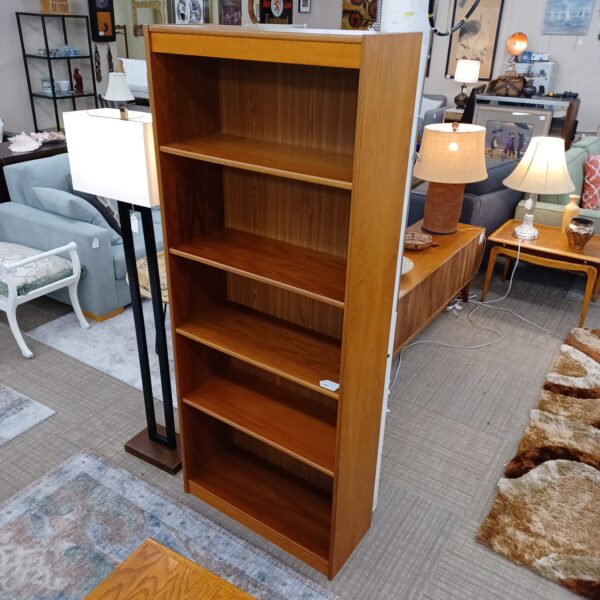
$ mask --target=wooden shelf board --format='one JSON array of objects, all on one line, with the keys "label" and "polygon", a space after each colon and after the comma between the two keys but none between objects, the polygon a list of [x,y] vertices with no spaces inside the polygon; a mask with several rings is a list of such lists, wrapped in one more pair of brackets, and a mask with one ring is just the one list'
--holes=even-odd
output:
[{"label": "wooden shelf board", "polygon": [[317,404],[309,399],[236,369],[230,369],[226,374],[212,376],[196,389],[182,398],[183,402],[242,431],[330,476],[334,476],[336,432],[336,411]]},{"label": "wooden shelf board", "polygon": [[293,145],[240,137],[219,133],[160,146],[161,151],[170,154],[261,173],[350,190],[352,185],[353,155],[338,153]]},{"label": "wooden shelf board", "polygon": [[338,399],[340,394],[320,387],[319,383],[323,378],[339,383],[341,346],[339,341],[310,331],[270,316],[233,303],[226,303],[206,308],[176,328],[176,332],[187,337],[246,362],[252,364],[328,396]]},{"label": "wooden shelf board", "polygon": [[285,549],[324,573],[328,573],[328,565],[331,507],[329,495],[278,468],[233,447],[229,449],[221,449],[191,477],[188,483],[191,493]]},{"label": "wooden shelf board", "polygon": [[212,233],[208,236],[171,248],[171,253],[176,255],[276,286],[335,306],[343,308],[344,304],[346,262],[345,258],[332,255],[273,239],[229,228],[223,228]]}]

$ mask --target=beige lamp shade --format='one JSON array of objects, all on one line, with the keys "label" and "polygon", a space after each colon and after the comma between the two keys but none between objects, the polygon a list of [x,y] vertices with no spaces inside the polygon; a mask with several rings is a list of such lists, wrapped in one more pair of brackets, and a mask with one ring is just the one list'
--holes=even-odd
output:
[{"label": "beige lamp shade", "polygon": [[114,72],[109,74],[109,81],[107,89],[103,99],[110,101],[123,102],[129,102],[135,99],[130,90],[124,73]]},{"label": "beige lamp shade", "polygon": [[479,181],[487,179],[487,172],[485,160],[485,128],[480,126],[468,124],[460,124],[455,128],[456,124],[435,124],[425,127],[419,154],[419,158],[416,162],[413,172],[414,176],[425,181],[440,183],[454,183],[461,184]]},{"label": "beige lamp shade", "polygon": [[566,161],[564,140],[556,137],[533,137],[522,159],[513,172],[504,180],[504,184],[511,189],[534,194],[564,194],[573,191],[575,187],[568,172]]},{"label": "beige lamp shade", "polygon": [[461,59],[457,61],[457,64],[454,77],[455,81],[459,83],[469,84],[478,83],[481,61]]}]

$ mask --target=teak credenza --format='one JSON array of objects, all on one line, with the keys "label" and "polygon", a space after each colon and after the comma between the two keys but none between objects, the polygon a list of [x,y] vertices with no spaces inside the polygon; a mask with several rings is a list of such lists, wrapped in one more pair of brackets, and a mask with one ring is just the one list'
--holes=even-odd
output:
[{"label": "teak credenza", "polygon": [[[178,393],[185,489],[329,576],[334,577],[368,529],[371,521],[398,251],[422,34],[328,33],[323,31],[273,32],[241,27],[200,26],[196,27],[149,26],[146,38],[162,205]],[[340,385],[339,389],[321,386],[325,379]]]}]

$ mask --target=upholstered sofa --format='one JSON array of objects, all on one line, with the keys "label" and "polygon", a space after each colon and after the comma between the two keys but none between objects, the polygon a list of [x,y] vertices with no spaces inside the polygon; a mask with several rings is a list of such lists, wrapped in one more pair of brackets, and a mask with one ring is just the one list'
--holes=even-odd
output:
[{"label": "upholstered sofa", "polygon": [[[600,155],[600,137],[588,136],[574,143],[566,153],[568,171],[575,186],[573,193],[581,196],[584,178],[583,167],[588,155]],[[562,214],[564,206],[569,202],[569,193],[560,195],[543,195],[538,198],[535,212],[534,223],[543,224],[560,227],[562,222]],[[595,231],[600,233],[600,211],[581,209],[580,216],[592,219],[595,224]],[[516,219],[522,220],[525,213],[525,201],[523,200],[518,204],[515,214]]]},{"label": "upholstered sofa", "polygon": [[[502,182],[514,169],[519,161],[509,160],[505,162],[488,163],[488,178],[483,181],[466,185],[460,222],[477,225],[485,228],[488,235],[506,221],[512,218],[517,204],[524,197],[522,193],[506,188]],[[423,218],[424,207],[427,188],[427,184],[423,184],[411,192],[408,220],[408,226]]]},{"label": "upholstered sofa", "polygon": [[[77,195],[71,186],[70,170],[67,153],[51,157],[17,164],[5,167],[4,171],[11,202],[0,203],[0,240],[32,247],[44,251],[65,245],[72,241],[76,242],[84,274],[79,283],[79,297],[82,308],[92,318],[100,319],[113,313],[130,302],[122,240],[91,205],[81,198],[82,204],[67,203],[51,212],[47,209],[49,203],[40,203],[38,188],[49,188]],[[163,246],[160,211],[155,209],[153,217],[157,248],[161,250]],[[134,237],[136,256],[141,259],[145,254],[141,229]],[[67,290],[60,290],[50,295],[61,301],[70,303]]]}]

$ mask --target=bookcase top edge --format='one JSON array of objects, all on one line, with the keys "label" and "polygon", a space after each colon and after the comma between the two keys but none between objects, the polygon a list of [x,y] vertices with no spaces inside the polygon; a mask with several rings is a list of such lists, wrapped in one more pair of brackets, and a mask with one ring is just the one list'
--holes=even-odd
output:
[{"label": "bookcase top edge", "polygon": [[385,32],[365,31],[351,31],[328,29],[305,29],[301,28],[272,30],[270,26],[251,25],[237,26],[230,26],[206,24],[204,25],[150,25],[148,29],[150,34],[157,33],[166,33],[173,34],[219,36],[232,37],[244,37],[268,39],[281,39],[305,41],[317,41],[331,43],[338,43],[361,44],[365,37],[388,35],[390,34]]}]

